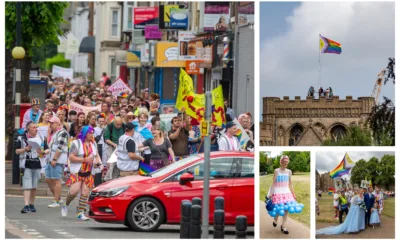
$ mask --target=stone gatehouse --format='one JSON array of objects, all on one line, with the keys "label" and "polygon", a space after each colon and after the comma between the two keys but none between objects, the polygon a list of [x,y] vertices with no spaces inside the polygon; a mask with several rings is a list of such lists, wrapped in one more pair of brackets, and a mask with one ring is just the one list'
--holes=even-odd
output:
[{"label": "stone gatehouse", "polygon": [[344,135],[349,127],[355,125],[361,126],[366,122],[375,103],[374,97],[360,97],[354,100],[352,96],[348,96],[344,99],[339,99],[339,96],[334,96],[330,99],[321,98],[316,100],[311,96],[303,100],[297,95],[294,100],[290,100],[287,95],[282,99],[275,97],[267,97],[263,98],[263,113],[262,115],[263,121],[260,125],[260,146],[319,146],[327,139],[337,139]]}]

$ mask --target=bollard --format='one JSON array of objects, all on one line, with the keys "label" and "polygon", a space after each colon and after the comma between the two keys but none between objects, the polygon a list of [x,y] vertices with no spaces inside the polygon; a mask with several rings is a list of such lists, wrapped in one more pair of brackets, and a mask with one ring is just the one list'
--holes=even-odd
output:
[{"label": "bollard", "polygon": [[202,209],[201,206],[197,205],[192,205],[190,217],[190,239],[200,239],[201,237],[201,213]]},{"label": "bollard", "polygon": [[181,212],[180,231],[180,238],[183,239],[189,239],[190,237],[190,221],[191,209],[192,205],[190,201],[188,200],[183,200],[181,203]]},{"label": "bollard", "polygon": [[225,218],[225,214],[224,210],[219,209],[214,211],[214,225],[213,238],[216,239],[224,239],[224,234]]},{"label": "bollard", "polygon": [[236,230],[236,239],[246,239],[247,223],[247,217],[242,215],[236,217],[236,222],[235,226]]},{"label": "bollard", "polygon": [[192,205],[197,205],[202,206],[202,199],[198,197],[196,197],[192,199]]},{"label": "bollard", "polygon": [[216,197],[214,201],[215,206],[215,210],[224,210],[224,198],[222,197]]}]

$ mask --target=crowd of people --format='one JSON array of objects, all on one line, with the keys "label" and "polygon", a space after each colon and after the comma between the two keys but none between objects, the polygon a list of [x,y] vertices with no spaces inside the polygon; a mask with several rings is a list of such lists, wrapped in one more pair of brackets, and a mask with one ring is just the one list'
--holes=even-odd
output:
[{"label": "crowd of people", "polygon": [[[332,235],[346,233],[356,233],[365,230],[369,227],[373,228],[380,227],[381,225],[380,217],[384,208],[385,193],[377,187],[374,189],[370,186],[367,190],[362,188],[353,190],[350,188],[346,189],[342,189],[333,195],[334,218],[339,220],[340,225],[317,230],[316,234]],[[318,204],[318,199],[316,199],[316,212],[319,216],[320,208]],[[321,190],[318,190],[318,195],[319,199],[322,198]],[[345,219],[343,221],[344,215]]]},{"label": "crowd of people", "polygon": [[[40,99],[31,99],[31,108],[27,110],[23,117],[22,128],[15,151],[20,157],[20,167],[23,171],[24,206],[20,213],[36,212],[34,203],[38,181],[43,176],[54,197],[53,202],[47,206],[53,208],[61,207],[62,216],[67,216],[70,204],[75,198],[79,198],[79,205],[77,209],[77,218],[83,220],[89,219],[85,214],[88,197],[92,188],[107,180],[125,176],[138,175],[140,164],[148,164],[154,171],[190,155],[203,152],[203,139],[198,125],[186,114],[185,109],[178,109],[177,115],[170,120],[171,128],[166,127],[170,124],[161,120],[160,97],[155,93],[150,94],[148,89],[141,90],[140,96],[133,93],[121,92],[115,97],[108,87],[113,83],[104,72],[101,82],[84,85],[73,84],[67,79],[56,78],[48,82],[48,93],[46,97],[44,109],[40,109]],[[212,151],[252,151],[254,147],[252,117],[250,113],[244,113],[237,116],[225,100],[225,108],[227,123],[222,127],[212,126]],[[236,118],[250,139],[245,146],[241,146],[236,135],[238,126],[232,121]],[[73,102],[86,107],[96,107],[100,109],[88,112],[71,110],[69,105]],[[64,202],[62,199],[61,190],[64,183],[70,187]],[[114,153],[117,157],[117,162],[109,162]],[[167,112],[171,113],[174,109],[167,108]]]}]

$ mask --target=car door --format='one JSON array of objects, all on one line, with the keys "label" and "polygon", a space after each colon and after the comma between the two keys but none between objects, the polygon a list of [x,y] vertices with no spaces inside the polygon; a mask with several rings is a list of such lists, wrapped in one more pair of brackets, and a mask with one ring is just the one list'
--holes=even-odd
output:
[{"label": "car door", "polygon": [[[173,209],[173,216],[167,218],[174,222],[180,222],[180,208],[182,200],[192,200],[192,198],[197,197],[203,199],[203,191],[204,169],[204,161],[201,161],[175,174],[172,177],[171,181],[175,183],[171,189],[171,206]],[[233,165],[233,158],[229,157],[213,158],[210,163],[210,185],[209,189],[210,201],[210,221],[213,221],[214,203],[214,199],[217,197],[224,197],[225,201],[225,207],[230,206],[231,194],[231,188],[233,184],[233,177],[236,170],[236,165]],[[193,182],[189,182],[184,185],[179,185],[179,177],[186,172],[191,172],[195,178]],[[227,218],[232,218],[228,214]]]},{"label": "car door", "polygon": [[237,160],[237,171],[235,177],[233,181],[232,192],[232,203],[233,215],[234,219],[239,215],[243,215],[247,216],[248,222],[250,224],[254,224],[254,170],[254,158],[248,157],[244,157]]}]

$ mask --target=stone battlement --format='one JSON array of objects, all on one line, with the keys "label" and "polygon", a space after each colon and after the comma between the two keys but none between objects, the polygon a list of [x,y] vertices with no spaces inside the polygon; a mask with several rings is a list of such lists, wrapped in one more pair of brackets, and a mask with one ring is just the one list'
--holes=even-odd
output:
[{"label": "stone battlement", "polygon": [[339,96],[334,96],[330,99],[322,98],[318,99],[314,99],[311,97],[302,100],[299,96],[295,96],[294,100],[290,100],[288,96],[284,96],[283,99],[276,97],[263,97],[263,114],[267,115],[272,114],[281,117],[343,117],[347,116],[348,117],[360,116],[362,114],[369,114],[375,103],[373,97],[360,97],[354,100],[352,96],[348,96],[344,99],[339,99]]}]

